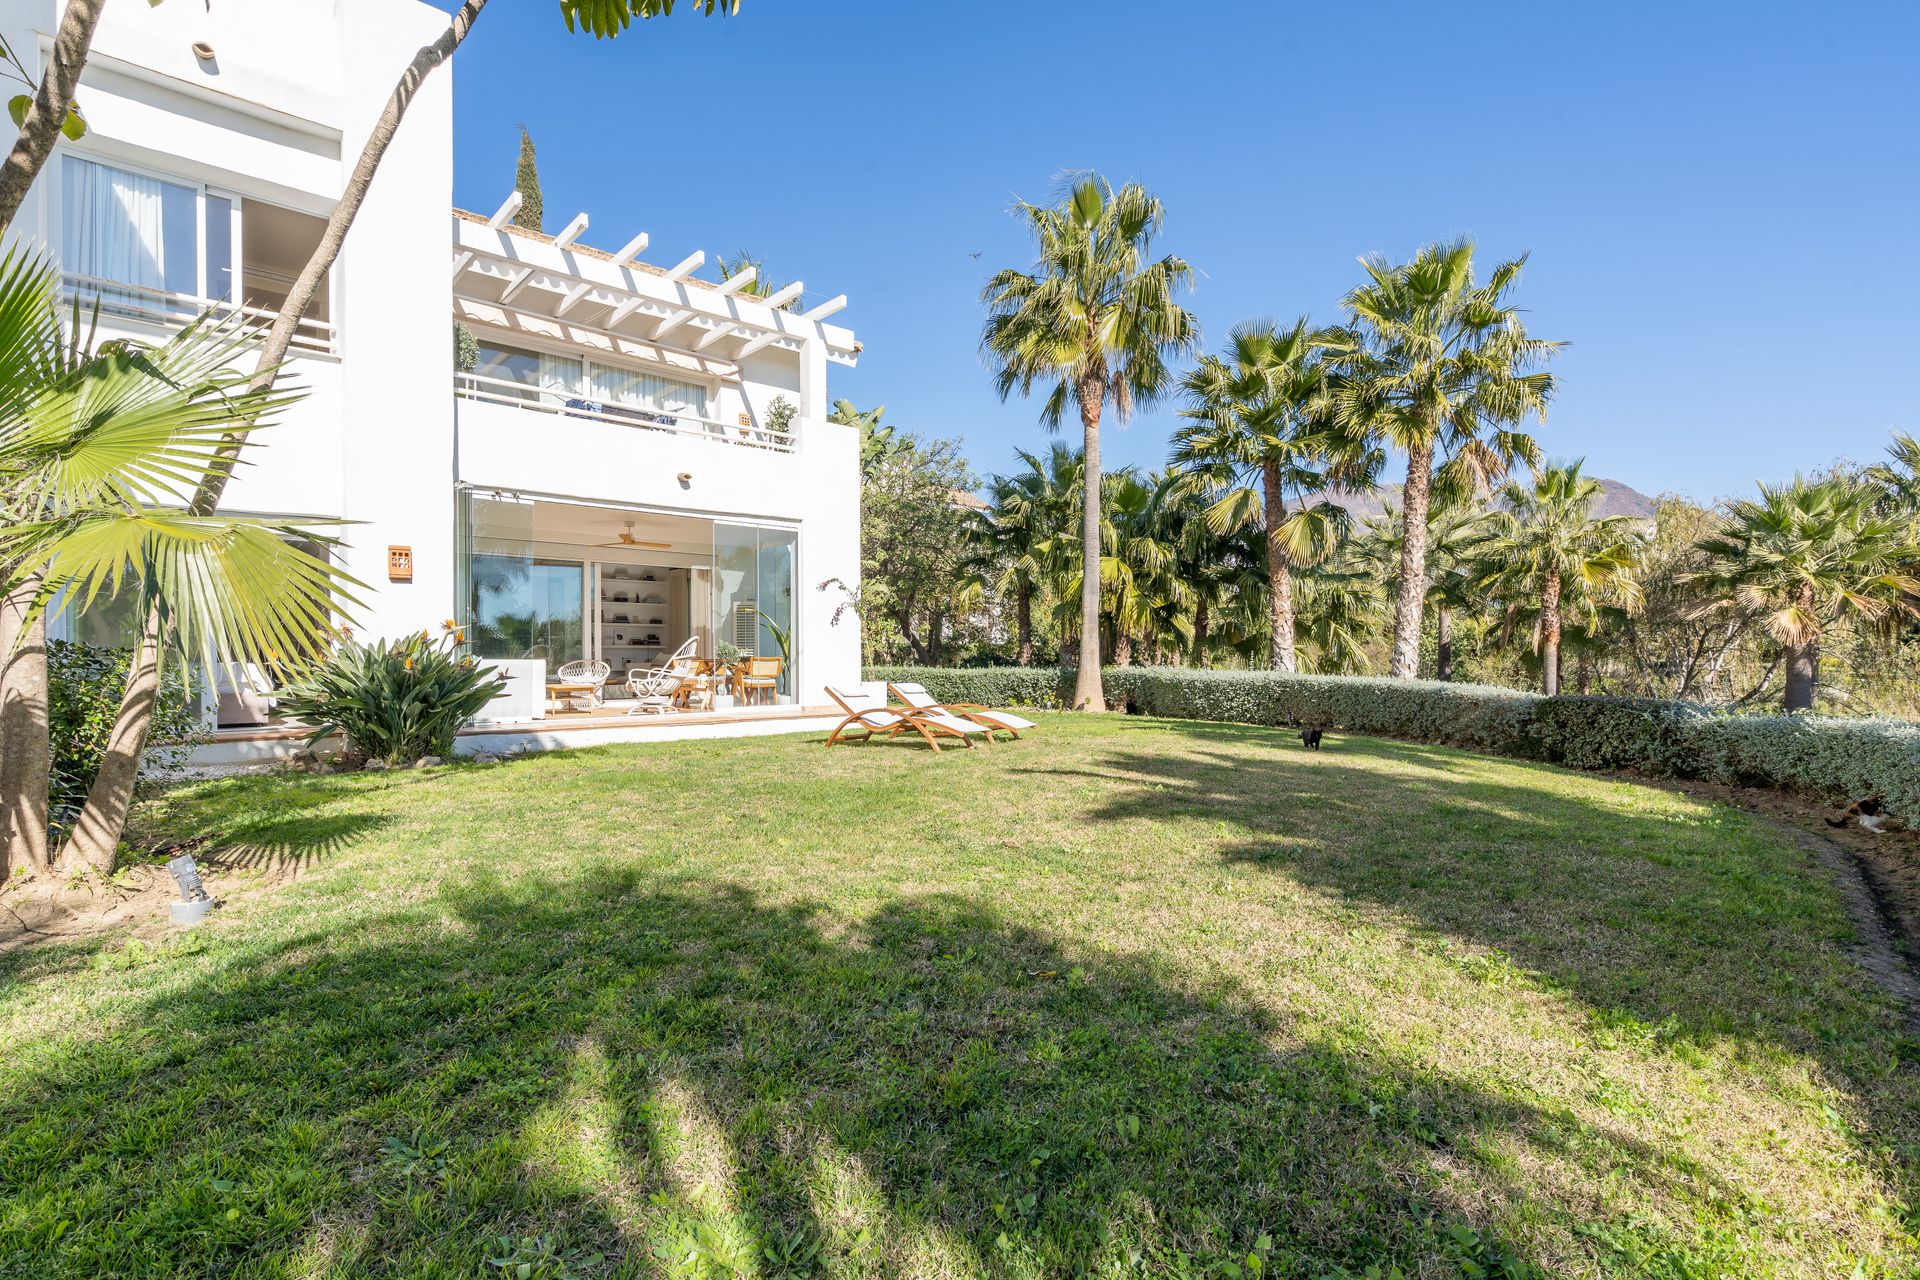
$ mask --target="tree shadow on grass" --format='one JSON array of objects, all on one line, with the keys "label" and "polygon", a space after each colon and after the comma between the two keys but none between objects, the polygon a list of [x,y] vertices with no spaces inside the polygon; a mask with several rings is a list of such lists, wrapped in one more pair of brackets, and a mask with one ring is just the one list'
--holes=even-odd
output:
[{"label": "tree shadow on grass", "polygon": [[1806,1056],[1868,1113],[1856,1144],[1892,1169],[1910,1203],[1920,1185],[1920,1047],[1906,1031],[1898,1006],[1847,951],[1853,930],[1830,882],[1793,843],[1744,814],[1666,793],[1651,802],[1596,791],[1594,779],[1545,765],[1503,759],[1499,764],[1529,775],[1524,781],[1489,781],[1486,758],[1448,749],[1341,735],[1319,753],[1304,751],[1286,730],[1159,720],[1142,731],[1185,738],[1188,748],[1172,753],[1161,745],[1108,752],[1080,771],[1115,785],[1095,815],[1104,820],[1204,817],[1227,835],[1220,856],[1232,863],[1273,870],[1367,910],[1384,908],[1415,930],[1493,950],[1590,1008],[1598,1033],[1684,1047],[1724,1037]]},{"label": "tree shadow on grass", "polygon": [[530,1260],[533,1275],[1203,1275],[1258,1253],[1268,1274],[1326,1276],[1399,1265],[1411,1276],[1551,1274],[1574,1265],[1625,1273],[1688,1248],[1651,1210],[1628,1226],[1584,1221],[1581,1208],[1530,1185],[1534,1169],[1575,1166],[1656,1204],[1669,1188],[1706,1179],[1702,1169],[1548,1107],[1494,1094],[1415,1063],[1318,1039],[1224,984],[1172,986],[1144,962],[1087,953],[948,897],[902,898],[861,922],[818,908],[766,904],[737,887],[688,892],[609,863],[568,878],[470,881],[430,902],[358,920],[350,937],[307,931],[269,946],[217,936],[188,980],[117,1011],[111,1030],[33,1047],[0,1073],[0,1275],[484,1275],[488,1258]]}]

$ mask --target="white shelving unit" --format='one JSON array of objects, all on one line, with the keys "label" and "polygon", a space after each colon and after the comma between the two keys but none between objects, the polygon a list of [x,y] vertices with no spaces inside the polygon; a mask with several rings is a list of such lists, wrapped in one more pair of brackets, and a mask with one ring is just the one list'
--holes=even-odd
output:
[{"label": "white shelving unit", "polygon": [[596,561],[591,567],[590,594],[593,606],[591,634],[595,656],[610,664],[609,686],[624,688],[628,670],[661,664],[688,635],[686,569]]}]

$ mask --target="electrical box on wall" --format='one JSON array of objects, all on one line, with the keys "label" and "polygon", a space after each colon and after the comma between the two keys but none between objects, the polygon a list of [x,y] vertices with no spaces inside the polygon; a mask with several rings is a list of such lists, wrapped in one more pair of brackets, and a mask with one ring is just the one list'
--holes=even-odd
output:
[{"label": "electrical box on wall", "polygon": [[390,545],[388,549],[388,571],[390,582],[411,582],[413,578],[413,554],[411,546]]}]

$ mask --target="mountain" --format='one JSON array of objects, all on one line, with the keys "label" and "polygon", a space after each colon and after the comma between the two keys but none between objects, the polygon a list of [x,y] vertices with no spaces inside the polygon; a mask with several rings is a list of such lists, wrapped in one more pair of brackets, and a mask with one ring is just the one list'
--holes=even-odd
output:
[{"label": "mountain", "polygon": [[[1620,481],[1600,478],[1603,494],[1596,513],[1601,516],[1626,516],[1651,520],[1655,511],[1655,500]],[[1379,515],[1386,501],[1398,503],[1400,486],[1395,484],[1377,486],[1369,491],[1348,493],[1336,492],[1329,496],[1348,509],[1357,522]]]}]

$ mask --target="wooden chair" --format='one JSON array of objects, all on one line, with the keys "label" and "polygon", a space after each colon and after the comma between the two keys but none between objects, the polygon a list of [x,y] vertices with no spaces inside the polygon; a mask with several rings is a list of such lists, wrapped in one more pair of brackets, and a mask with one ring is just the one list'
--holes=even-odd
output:
[{"label": "wooden chair", "polygon": [[737,679],[738,692],[743,702],[752,703],[757,695],[763,695],[765,701],[772,702],[775,698],[783,664],[779,656],[753,656],[745,659]]}]

